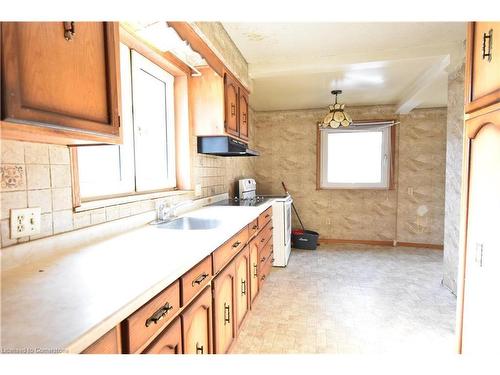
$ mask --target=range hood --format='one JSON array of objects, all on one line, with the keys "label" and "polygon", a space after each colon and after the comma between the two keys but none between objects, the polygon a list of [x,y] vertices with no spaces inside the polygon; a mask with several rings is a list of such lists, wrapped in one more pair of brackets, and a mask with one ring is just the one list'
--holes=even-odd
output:
[{"label": "range hood", "polygon": [[223,156],[229,157],[236,156],[259,156],[259,152],[254,150],[248,149],[248,144],[246,143],[228,136],[197,136],[197,147],[198,153],[210,155]]}]

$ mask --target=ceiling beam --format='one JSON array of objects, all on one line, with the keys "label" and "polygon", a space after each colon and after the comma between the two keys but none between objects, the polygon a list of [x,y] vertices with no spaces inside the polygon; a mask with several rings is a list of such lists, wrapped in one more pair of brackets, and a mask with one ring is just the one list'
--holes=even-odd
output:
[{"label": "ceiling beam", "polygon": [[428,87],[441,75],[446,72],[446,68],[450,65],[450,56],[448,55],[441,58],[433,64],[412,83],[406,90],[403,96],[403,99],[396,105],[396,113],[403,114],[407,114],[419,105],[422,101],[421,93]]}]

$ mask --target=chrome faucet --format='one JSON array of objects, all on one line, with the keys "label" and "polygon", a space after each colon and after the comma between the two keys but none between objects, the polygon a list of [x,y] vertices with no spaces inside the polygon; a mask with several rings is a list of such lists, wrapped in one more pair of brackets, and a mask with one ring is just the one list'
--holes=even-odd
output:
[{"label": "chrome faucet", "polygon": [[176,219],[175,210],[185,205],[191,204],[194,202],[191,200],[187,200],[175,204],[170,206],[168,206],[164,203],[159,204],[157,211],[157,221],[160,222],[167,222]]}]

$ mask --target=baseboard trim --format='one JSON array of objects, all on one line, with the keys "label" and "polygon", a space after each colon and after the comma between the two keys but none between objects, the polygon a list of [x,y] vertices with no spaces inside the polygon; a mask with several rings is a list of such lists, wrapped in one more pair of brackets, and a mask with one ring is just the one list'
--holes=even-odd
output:
[{"label": "baseboard trim", "polygon": [[418,243],[410,242],[401,242],[389,240],[366,240],[344,239],[320,238],[318,242],[321,244],[323,243],[330,244],[363,244],[381,246],[388,246],[393,247],[398,246],[405,247],[426,248],[430,249],[443,250],[443,245],[437,244]]},{"label": "baseboard trim", "polygon": [[396,242],[396,246],[408,247],[423,248],[427,248],[439,250],[443,250],[444,248],[444,246],[440,244],[432,244],[422,243],[404,242]]}]

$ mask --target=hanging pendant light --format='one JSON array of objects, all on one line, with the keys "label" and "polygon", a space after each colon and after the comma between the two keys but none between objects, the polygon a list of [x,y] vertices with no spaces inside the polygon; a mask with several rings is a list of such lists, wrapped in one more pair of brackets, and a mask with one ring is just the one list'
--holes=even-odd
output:
[{"label": "hanging pendant light", "polygon": [[318,125],[320,127],[325,128],[329,126],[333,128],[338,128],[339,126],[348,127],[352,122],[351,118],[344,110],[344,104],[337,103],[337,95],[342,93],[342,90],[334,90],[330,92],[335,96],[335,102],[333,105],[329,105],[330,112],[326,115],[322,122],[319,122]]}]

